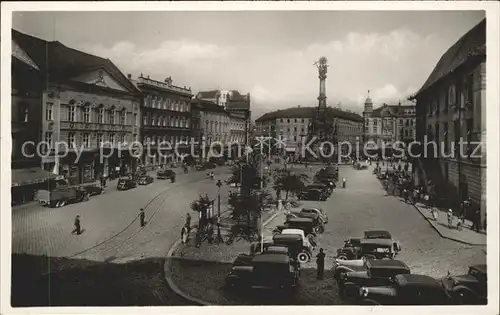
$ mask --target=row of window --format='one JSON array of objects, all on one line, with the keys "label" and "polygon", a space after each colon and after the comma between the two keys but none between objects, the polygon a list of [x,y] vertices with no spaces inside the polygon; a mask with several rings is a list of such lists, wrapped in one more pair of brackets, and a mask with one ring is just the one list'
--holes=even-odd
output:
[{"label": "row of window", "polygon": [[171,99],[148,95],[145,99],[145,107],[149,107],[154,108],[174,111],[183,112],[190,112],[190,107],[189,102],[185,101],[171,100]]},{"label": "row of window", "polygon": [[143,122],[144,126],[157,126],[170,127],[189,128],[189,122],[190,122],[189,118],[184,117],[170,116],[154,116],[150,117],[148,116],[144,116],[143,118]]},{"label": "row of window", "polygon": [[460,107],[468,104],[472,104],[474,95],[473,94],[473,86],[474,78],[472,73],[464,78],[462,82],[458,82],[449,86],[444,92],[438,95],[436,99],[428,103],[427,108],[427,112],[428,116],[439,113],[440,111],[444,112],[448,111],[449,106],[459,105]]},{"label": "row of window", "polygon": [[305,121],[305,119],[282,119],[284,118],[280,119],[280,122],[283,123],[286,121],[286,123],[290,123],[293,120],[294,123],[296,123],[300,121],[302,123],[306,122]]},{"label": "row of window", "polygon": [[169,143],[172,145],[176,143],[187,143],[189,142],[191,138],[190,136],[180,135],[165,135],[161,136],[155,135],[151,135],[153,136],[146,136],[145,139],[144,143],[147,144],[152,144],[152,145],[161,143],[162,142]]},{"label": "row of window", "polygon": [[[73,122],[93,123],[110,124],[116,124],[125,125],[128,123],[127,118],[127,112],[123,111],[109,110],[103,108],[99,108],[95,109],[87,106],[85,107],[68,106],[66,121]],[[48,122],[54,120],[54,105],[51,103],[47,103],[45,109],[45,118]],[[135,114],[131,122],[133,125],[137,125],[137,114]]]},{"label": "row of window", "polygon": [[[77,132],[69,132],[66,140],[68,145],[72,145],[74,144],[78,146],[78,147],[82,146],[85,148],[89,148],[91,145],[91,133],[81,133],[78,138]],[[102,133],[95,134],[96,144],[101,144],[105,142],[110,142],[114,144],[120,143],[124,143],[126,138],[126,134],[120,134],[110,133],[106,134]],[[53,143],[53,132],[45,132],[44,141],[49,144],[51,148]],[[134,135],[134,141],[137,141],[137,135]]]}]

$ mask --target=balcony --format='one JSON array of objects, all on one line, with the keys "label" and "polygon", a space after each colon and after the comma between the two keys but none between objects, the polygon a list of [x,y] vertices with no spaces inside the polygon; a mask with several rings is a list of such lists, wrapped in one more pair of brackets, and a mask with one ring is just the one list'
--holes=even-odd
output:
[{"label": "balcony", "polygon": [[73,122],[63,121],[60,123],[60,127],[63,131],[64,129],[71,130],[89,131],[100,132],[133,132],[133,125],[123,125],[107,124],[93,123]]}]

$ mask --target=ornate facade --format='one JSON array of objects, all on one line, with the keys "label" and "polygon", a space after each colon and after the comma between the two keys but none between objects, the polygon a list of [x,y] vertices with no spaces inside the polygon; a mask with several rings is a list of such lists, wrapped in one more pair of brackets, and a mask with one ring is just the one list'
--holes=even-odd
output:
[{"label": "ornate facade", "polygon": [[[438,195],[454,197],[458,200],[470,198],[475,206],[481,209],[481,222],[482,226],[486,215],[486,33],[486,20],[484,20],[468,32],[445,52],[422,87],[413,97],[417,102],[416,108],[417,120],[417,140],[423,141],[425,136],[437,143],[437,147],[427,146],[427,155],[414,161],[415,175],[416,180],[424,184],[430,179],[435,183]],[[460,141],[464,143],[462,152],[460,152]]]},{"label": "ornate facade", "polygon": [[[180,161],[184,155],[190,153],[191,133],[191,105],[190,103],[192,95],[190,88],[176,86],[172,84],[172,79],[169,77],[162,82],[145,77],[141,74],[134,82],[142,94],[141,111],[141,143],[146,150],[143,152],[142,161],[145,166],[154,166],[163,165],[175,161]],[[146,151],[149,147],[149,153]]]}]

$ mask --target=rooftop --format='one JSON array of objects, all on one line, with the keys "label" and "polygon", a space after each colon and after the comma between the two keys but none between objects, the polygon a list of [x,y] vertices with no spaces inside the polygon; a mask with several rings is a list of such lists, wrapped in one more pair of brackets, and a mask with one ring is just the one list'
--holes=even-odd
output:
[{"label": "rooftop", "polygon": [[[284,118],[313,118],[316,113],[317,107],[304,107],[298,106],[296,107],[292,107],[287,109],[283,109],[267,113],[257,119],[256,122],[260,122]],[[349,120],[358,121],[362,122],[363,118],[359,115],[355,113],[351,112],[344,111],[337,108],[327,107],[327,111],[335,117],[342,118]]]},{"label": "rooftop", "polygon": [[122,85],[131,92],[136,93],[137,89],[118,68],[114,63],[109,60],[68,47],[57,41],[46,41],[36,37],[22,33],[16,30],[12,29],[12,39],[29,57],[35,63],[39,66],[41,71],[48,74],[51,79],[69,79],[85,72],[100,68],[104,68]]},{"label": "rooftop", "polygon": [[473,57],[482,57],[486,58],[486,19],[484,19],[465,34],[443,54],[431,73],[421,88],[414,96],[415,97],[432,87],[432,86],[455,70],[469,59]]}]

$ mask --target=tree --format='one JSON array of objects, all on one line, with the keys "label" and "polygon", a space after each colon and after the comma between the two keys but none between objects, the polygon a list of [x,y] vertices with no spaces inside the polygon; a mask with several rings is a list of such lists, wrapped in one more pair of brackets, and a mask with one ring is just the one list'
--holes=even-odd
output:
[{"label": "tree", "polygon": [[286,192],[285,200],[287,201],[289,193],[297,193],[303,190],[305,186],[305,184],[308,180],[308,175],[304,174],[298,174],[286,169],[280,169],[275,172],[274,185],[275,189]]},{"label": "tree", "polygon": [[204,194],[206,195],[200,195],[197,200],[193,200],[190,206],[193,211],[200,213],[199,218],[200,216],[200,224],[198,225],[202,226],[206,223],[207,217],[207,213],[210,206],[213,205],[213,201],[209,198],[208,194]]},{"label": "tree", "polygon": [[230,177],[227,181],[228,184],[239,184],[241,188],[241,193],[245,195],[250,195],[251,191],[260,188],[260,179],[258,170],[258,166],[253,161],[249,161],[249,163],[243,163],[241,162],[234,166],[231,171],[232,173]]},{"label": "tree", "polygon": [[267,192],[255,191],[251,191],[248,195],[242,194],[234,193],[229,196],[229,204],[232,210],[233,218],[237,220],[238,225],[244,217],[248,226],[255,226],[255,220],[260,216],[265,203],[270,197]]}]

